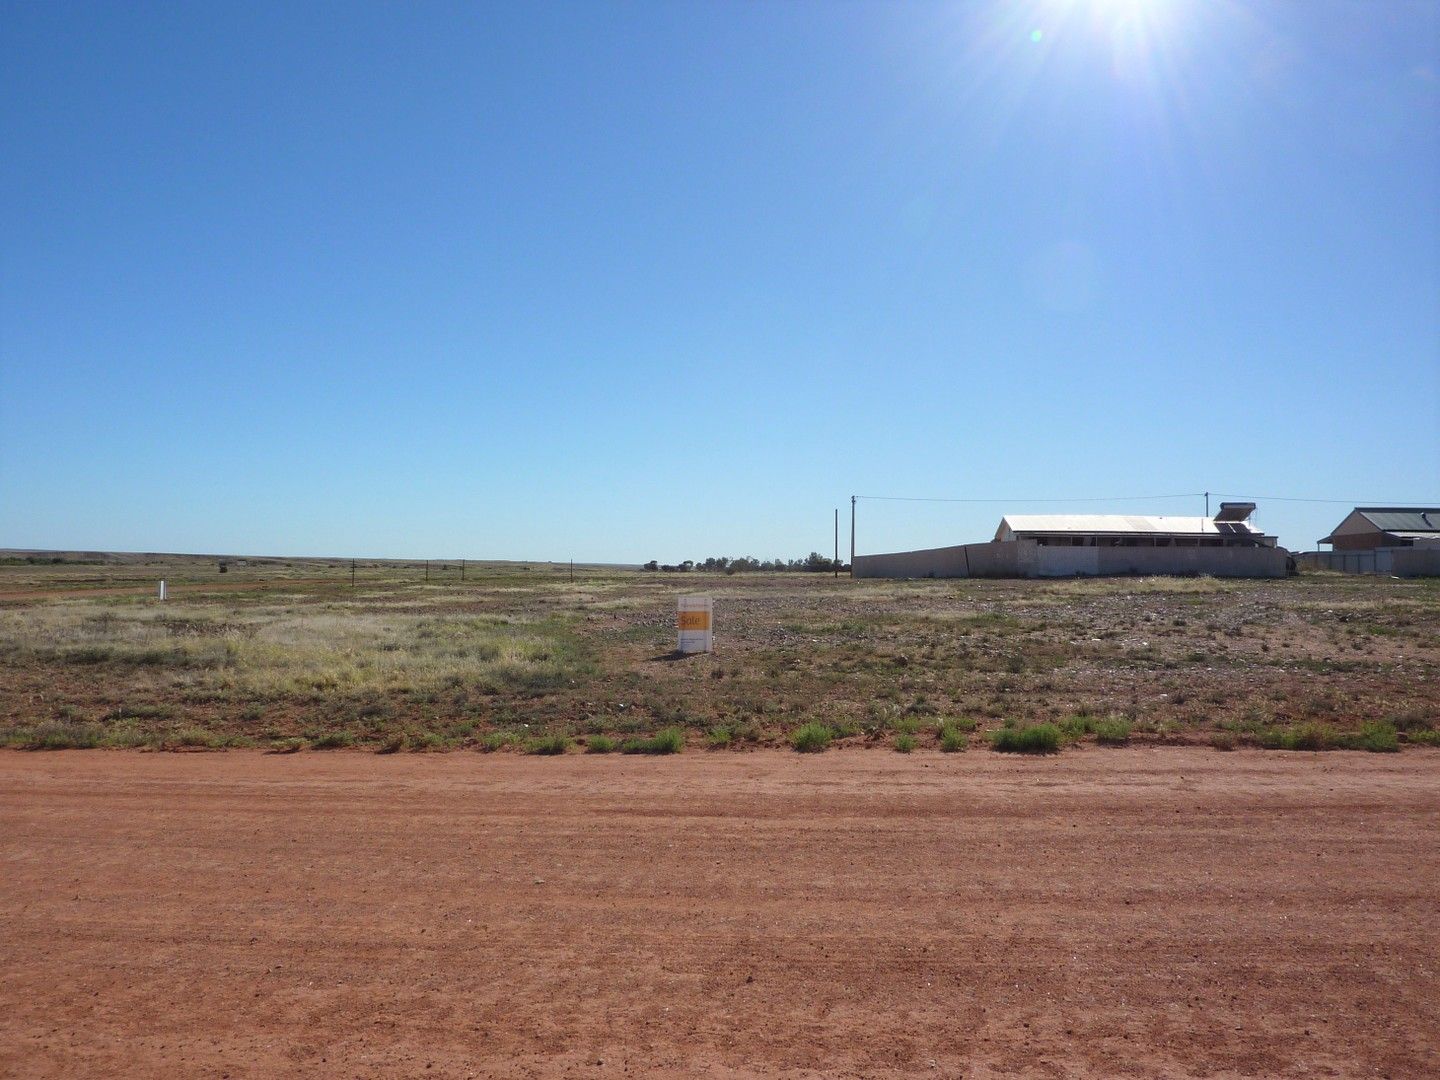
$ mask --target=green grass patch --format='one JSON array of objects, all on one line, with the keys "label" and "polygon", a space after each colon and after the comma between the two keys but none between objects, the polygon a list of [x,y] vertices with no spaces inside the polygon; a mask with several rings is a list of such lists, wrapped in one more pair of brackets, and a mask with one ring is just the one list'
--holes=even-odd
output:
[{"label": "green grass patch", "polygon": [[586,738],[585,752],[595,754],[606,754],[614,752],[620,746],[617,739],[600,733]]},{"label": "green grass patch", "polygon": [[488,753],[500,751],[516,745],[519,741],[518,737],[514,734],[509,732],[489,732],[481,738],[477,747],[479,751]]},{"label": "green grass patch", "polygon": [[796,729],[790,736],[790,742],[793,749],[799,752],[819,752],[825,750],[833,739],[833,731],[827,726],[817,722],[809,722]]},{"label": "green grass patch", "polygon": [[724,749],[731,745],[734,737],[732,731],[727,727],[713,727],[707,734],[707,745],[713,749]]},{"label": "green grass patch", "polygon": [[1304,724],[1293,727],[1260,727],[1254,736],[1263,749],[1290,751],[1329,751],[1359,747],[1360,736],[1338,732],[1332,728],[1317,724]]},{"label": "green grass patch", "polygon": [[680,753],[685,743],[685,734],[683,729],[672,727],[663,730],[648,738],[627,739],[621,746],[622,753],[656,755]]},{"label": "green grass patch", "polygon": [[896,752],[908,754],[914,751],[918,745],[918,741],[914,734],[903,733],[896,736],[893,747]]},{"label": "green grass patch", "polygon": [[525,745],[525,753],[530,755],[545,756],[555,756],[565,754],[571,745],[571,741],[568,736],[556,734],[531,738]]},{"label": "green grass patch", "polygon": [[954,727],[942,726],[939,735],[939,747],[942,752],[950,753],[963,751],[967,749],[969,740],[967,733]]},{"label": "green grass patch", "polygon": [[189,728],[178,731],[169,741],[170,745],[181,748],[196,749],[209,749],[213,750],[225,748],[228,744],[228,740],[222,735],[200,728]]},{"label": "green grass patch", "polygon": [[312,747],[317,750],[328,750],[348,748],[354,744],[354,737],[351,733],[344,731],[324,733],[313,741]]},{"label": "green grass patch", "polygon": [[1432,730],[1412,730],[1407,733],[1407,741],[1413,744],[1428,746],[1440,746],[1440,731]]},{"label": "green grass patch", "polygon": [[31,728],[18,729],[6,736],[10,745],[29,750],[85,749],[98,747],[105,742],[106,732],[102,725],[67,721],[45,721]]},{"label": "green grass patch", "polygon": [[1096,741],[1102,745],[1118,746],[1128,743],[1131,735],[1131,726],[1129,722],[1120,718],[1108,718],[1093,723],[1092,729],[1096,737]]},{"label": "green grass patch", "polygon": [[973,733],[977,728],[977,721],[969,717],[947,717],[940,720],[937,725],[937,729],[941,731],[951,729],[965,733]]},{"label": "green grass patch", "polygon": [[1384,721],[1363,724],[1359,732],[1340,731],[1321,724],[1306,724],[1293,727],[1259,727],[1253,731],[1252,738],[1264,749],[1299,751],[1364,750],[1374,752],[1393,752],[1399,749],[1398,733],[1392,724]]},{"label": "green grass patch", "polygon": [[106,714],[104,719],[108,721],[147,720],[156,720],[170,718],[175,711],[172,707],[155,704],[141,704],[117,707]]},{"label": "green grass patch", "polygon": [[418,752],[447,750],[454,744],[439,732],[425,731],[409,733],[409,748],[413,751]]},{"label": "green grass patch", "polygon": [[1006,727],[991,733],[992,748],[1003,753],[1046,754],[1059,752],[1062,741],[1062,733],[1056,725],[1046,723],[1025,727]]},{"label": "green grass patch", "polygon": [[1363,749],[1370,752],[1397,752],[1399,748],[1398,733],[1394,725],[1384,721],[1365,723],[1361,728],[1360,741]]}]

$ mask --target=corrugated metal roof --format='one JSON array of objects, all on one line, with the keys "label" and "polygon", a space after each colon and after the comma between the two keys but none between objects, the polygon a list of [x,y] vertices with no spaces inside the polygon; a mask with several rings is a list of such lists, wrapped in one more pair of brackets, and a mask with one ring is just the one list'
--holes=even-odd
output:
[{"label": "corrugated metal roof", "polygon": [[1440,532],[1440,509],[1432,508],[1368,508],[1360,507],[1356,511],[1378,529],[1387,532],[1395,532],[1402,531],[1431,533]]},{"label": "corrugated metal roof", "polygon": [[1434,531],[1425,531],[1421,532],[1409,531],[1392,531],[1388,534],[1400,539],[1419,540],[1429,540],[1431,541],[1440,540],[1440,532]]},{"label": "corrugated metal roof", "polygon": [[997,540],[1007,527],[1015,533],[1131,534],[1182,536],[1212,536],[1220,534],[1259,533],[1254,527],[1244,523],[1230,522],[1219,524],[1207,517],[1176,516],[1076,514],[1055,514],[1051,515],[1008,515],[1002,519],[996,534]]}]

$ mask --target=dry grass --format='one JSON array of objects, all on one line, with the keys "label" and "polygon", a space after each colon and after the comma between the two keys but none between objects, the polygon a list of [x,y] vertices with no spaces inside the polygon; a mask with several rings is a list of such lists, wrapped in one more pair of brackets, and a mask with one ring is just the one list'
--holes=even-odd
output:
[{"label": "dry grass", "polygon": [[134,604],[103,605],[98,612],[93,602],[73,601],[0,610],[0,657],[9,662],[77,667],[154,668],[186,673],[184,682],[266,698],[366,691],[428,691],[463,682],[489,687],[549,685],[564,679],[575,665],[575,654],[558,625],[528,625],[507,617],[443,616],[355,609],[350,605],[245,608],[215,618],[213,607],[192,602],[146,607]]},{"label": "dry grass", "polygon": [[[1236,745],[1259,745],[1258,731],[1309,726],[1358,735],[1365,724],[1392,721],[1403,745],[1425,745],[1439,725],[1426,690],[1440,675],[1440,584],[1357,577],[1248,582],[1195,579],[861,582],[812,575],[661,575],[591,570],[570,579],[551,568],[491,570],[425,584],[412,568],[373,569],[356,589],[336,580],[306,583],[300,567],[281,567],[266,589],[180,593],[162,605],[147,594],[0,601],[0,739],[171,746],[186,732],[211,731],[223,742],[323,744],[336,731],[368,749],[519,748],[548,735],[644,740],[669,727],[690,733],[692,746],[787,745],[789,735],[814,720],[830,727],[836,746],[888,746],[901,736],[960,747],[959,732],[996,730],[1002,721],[1060,725],[1068,742],[1210,742],[1214,733],[1240,733]],[[675,595],[706,591],[717,600],[717,654],[676,661],[671,655]],[[17,579],[44,583],[46,567],[0,567],[0,593]],[[60,567],[49,580],[65,589],[94,567]],[[183,578],[185,567],[146,566],[144,572]]]}]

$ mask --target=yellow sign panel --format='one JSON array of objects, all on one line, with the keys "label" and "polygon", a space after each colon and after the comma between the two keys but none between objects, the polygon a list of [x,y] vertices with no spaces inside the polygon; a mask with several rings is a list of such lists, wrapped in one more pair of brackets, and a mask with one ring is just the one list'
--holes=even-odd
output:
[{"label": "yellow sign panel", "polygon": [[710,629],[710,613],[705,611],[679,611],[678,616],[678,628],[683,631],[703,631]]}]

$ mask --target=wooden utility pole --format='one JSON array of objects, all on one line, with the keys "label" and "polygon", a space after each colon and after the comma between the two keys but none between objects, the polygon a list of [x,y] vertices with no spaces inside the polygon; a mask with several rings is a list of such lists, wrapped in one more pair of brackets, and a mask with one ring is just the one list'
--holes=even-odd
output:
[{"label": "wooden utility pole", "polygon": [[351,569],[352,573],[352,588],[354,588],[356,584],[356,564],[354,559],[352,557],[352,565]]},{"label": "wooden utility pole", "polygon": [[835,531],[834,538],[834,576],[838,579],[838,569],[839,565],[838,560],[838,508],[835,508],[835,514],[834,527]]},{"label": "wooden utility pole", "polygon": [[465,564],[466,560],[462,558],[461,563],[460,569],[461,573],[461,579],[463,583],[465,580]]}]

